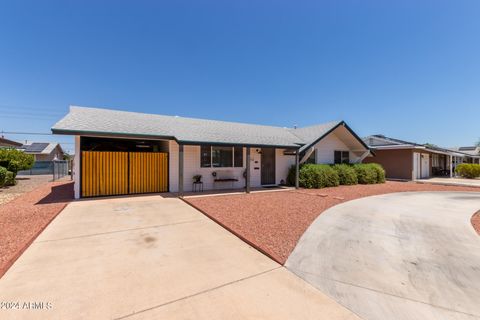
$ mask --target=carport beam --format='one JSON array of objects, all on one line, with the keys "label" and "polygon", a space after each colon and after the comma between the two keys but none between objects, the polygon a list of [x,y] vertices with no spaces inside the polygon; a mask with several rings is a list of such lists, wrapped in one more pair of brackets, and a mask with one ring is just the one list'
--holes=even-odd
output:
[{"label": "carport beam", "polygon": [[296,150],[295,155],[295,188],[298,189],[299,187],[299,150]]},{"label": "carport beam", "polygon": [[245,175],[246,183],[246,193],[250,193],[250,147],[246,147],[246,177]]},{"label": "carport beam", "polygon": [[179,144],[179,177],[178,188],[179,196],[182,197],[183,197],[184,189],[184,146],[183,144]]}]

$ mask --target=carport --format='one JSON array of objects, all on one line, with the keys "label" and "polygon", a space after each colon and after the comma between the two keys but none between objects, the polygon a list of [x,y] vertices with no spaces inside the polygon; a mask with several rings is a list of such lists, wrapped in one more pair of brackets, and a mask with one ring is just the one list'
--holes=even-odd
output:
[{"label": "carport", "polygon": [[168,191],[168,141],[156,140],[122,139],[99,137],[80,137],[80,156],[80,192],[82,197],[88,197],[166,192]]}]

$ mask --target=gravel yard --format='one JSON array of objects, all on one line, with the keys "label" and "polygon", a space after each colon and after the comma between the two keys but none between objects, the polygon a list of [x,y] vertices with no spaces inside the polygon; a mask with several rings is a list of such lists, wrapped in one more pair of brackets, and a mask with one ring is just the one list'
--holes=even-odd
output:
[{"label": "gravel yard", "polygon": [[0,277],[4,274],[13,263],[38,235],[53,219],[73,198],[73,183],[69,181],[67,182],[52,182],[44,184],[31,191],[18,196],[14,199],[0,206]]},{"label": "gravel yard", "polygon": [[419,184],[411,182],[388,182],[384,184],[372,185],[340,186],[335,188],[315,189],[304,189],[288,191],[266,192],[236,195],[214,196],[185,198],[186,201],[246,241],[278,262],[284,264],[300,238],[312,222],[324,211],[333,206],[346,201],[369,196],[397,192],[420,191],[463,191],[480,192],[480,188],[453,186]]},{"label": "gravel yard", "polygon": [[477,212],[477,213],[473,215],[471,221],[474,228],[479,235],[480,235],[480,211]]},{"label": "gravel yard", "polygon": [[45,184],[52,180],[52,175],[18,175],[16,179],[18,183],[14,186],[5,187],[0,189],[0,205],[1,205],[10,201],[25,193],[30,191],[43,184]]}]

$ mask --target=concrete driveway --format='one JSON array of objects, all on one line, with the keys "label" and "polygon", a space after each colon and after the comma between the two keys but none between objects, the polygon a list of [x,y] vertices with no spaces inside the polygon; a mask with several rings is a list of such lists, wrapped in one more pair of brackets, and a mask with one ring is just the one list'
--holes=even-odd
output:
[{"label": "concrete driveway", "polygon": [[355,315],[273,261],[252,248],[179,199],[149,196],[140,197],[82,201],[71,203],[36,240],[4,276],[0,282],[0,319],[247,319],[358,319]]},{"label": "concrete driveway", "polygon": [[471,215],[480,209],[480,193],[426,193],[399,193],[365,198],[345,203],[330,209],[317,218],[303,236],[287,262],[286,267],[364,319],[372,320],[397,319],[439,320],[448,319],[480,319],[480,239],[470,224]]}]

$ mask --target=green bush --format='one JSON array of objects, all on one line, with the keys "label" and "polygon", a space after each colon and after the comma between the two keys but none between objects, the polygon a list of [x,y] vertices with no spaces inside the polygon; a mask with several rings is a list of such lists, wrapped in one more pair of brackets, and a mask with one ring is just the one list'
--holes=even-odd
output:
[{"label": "green bush", "polygon": [[306,164],[300,169],[299,176],[299,183],[301,187],[308,188],[316,188],[333,187],[339,185],[339,177],[337,173],[331,166],[322,164]]},{"label": "green bush", "polygon": [[480,164],[474,164],[462,163],[464,164],[460,164],[455,168],[455,172],[462,177],[471,179],[475,178],[480,177]]},{"label": "green bush", "polygon": [[363,184],[373,184],[377,183],[378,179],[377,170],[370,164],[355,164],[353,167],[356,172],[358,181],[358,183]]},{"label": "green bush", "polygon": [[7,172],[8,172],[6,168],[0,166],[0,187],[4,186],[7,174]]},{"label": "green bush", "polygon": [[7,186],[12,186],[16,184],[15,177],[14,173],[10,171],[7,171],[5,180],[4,185]]},{"label": "green bush", "polygon": [[351,166],[347,164],[338,164],[333,166],[333,168],[337,173],[339,177],[339,181],[340,185],[354,185],[358,183],[357,175],[355,169]]},{"label": "green bush", "polygon": [[385,171],[381,165],[376,163],[371,163],[366,165],[371,166],[372,169],[376,171],[377,175],[377,183],[385,183]]},{"label": "green bush", "polygon": [[289,169],[287,177],[287,185],[291,186],[295,186],[295,170],[296,166],[294,165],[292,165]]},{"label": "green bush", "polygon": [[23,170],[27,170],[31,168],[34,163],[34,159],[33,155],[27,154],[22,151],[15,149],[10,149],[0,149],[0,166],[4,166],[10,171],[14,173],[14,177],[18,171]]},{"label": "green bush", "polygon": [[21,166],[19,161],[15,160],[10,160],[8,164],[7,169],[9,171],[13,173],[14,179],[16,176],[18,171],[20,171]]}]

